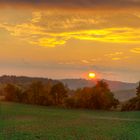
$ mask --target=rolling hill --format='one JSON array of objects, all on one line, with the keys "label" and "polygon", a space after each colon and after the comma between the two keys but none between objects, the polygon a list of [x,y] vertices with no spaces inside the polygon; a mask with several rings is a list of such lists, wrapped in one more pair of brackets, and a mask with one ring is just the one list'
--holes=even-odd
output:
[{"label": "rolling hill", "polygon": [[[42,81],[44,83],[52,82],[50,83],[54,84],[60,81],[67,85],[70,89],[75,90],[79,88],[87,87],[91,87],[95,85],[97,81],[82,79],[70,79],[54,80],[46,78],[31,77],[21,76],[9,76],[5,75],[0,77],[0,86],[4,85],[2,84],[11,83],[25,85],[25,86],[29,84],[34,81]],[[107,82],[111,90],[114,93],[115,97],[122,101],[127,100],[135,96],[135,90],[138,83],[128,83],[117,81],[103,80],[106,82]]]},{"label": "rolling hill", "polygon": [[[89,87],[91,87],[95,85],[98,80],[94,81],[93,80],[79,79],[62,79],[61,82],[62,82],[67,85],[69,85],[67,86],[71,89],[75,89],[74,90],[78,88]],[[109,86],[112,91],[126,90],[135,89],[138,84],[139,83],[129,83],[118,81],[114,81],[102,79],[107,83],[108,83]]]},{"label": "rolling hill", "polygon": [[[136,96],[136,90],[135,90],[138,84],[139,83],[128,83],[117,81],[103,80],[106,82],[107,82],[111,90],[114,94],[115,98],[119,99],[121,101],[125,101],[130,99],[131,98]],[[95,85],[96,83],[97,82],[92,80],[78,79],[62,79],[64,80],[60,80],[65,84],[69,86],[68,87],[71,89],[75,89],[74,90],[78,88],[89,87],[91,87]]]}]

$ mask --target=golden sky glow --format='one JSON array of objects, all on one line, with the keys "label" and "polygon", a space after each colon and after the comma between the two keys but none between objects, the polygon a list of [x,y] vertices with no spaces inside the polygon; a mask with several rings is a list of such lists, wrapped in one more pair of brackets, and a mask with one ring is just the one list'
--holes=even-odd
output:
[{"label": "golden sky glow", "polygon": [[[66,3],[62,0],[59,4],[54,0],[43,6],[43,0],[37,8],[35,2],[22,1],[23,5],[22,7],[19,0],[19,4],[14,0],[12,4],[10,1],[1,3],[0,18],[1,16],[0,23],[0,74],[11,74],[35,76],[39,76],[55,78],[80,78],[82,74],[89,70],[97,72],[100,74],[101,78],[105,78],[115,80],[119,80],[131,82],[137,82],[140,78],[140,66],[138,65],[140,61],[140,10],[138,10],[139,2],[134,2],[130,0],[120,0],[116,5],[106,0],[99,2],[95,0],[96,4],[96,8],[92,9],[93,5],[85,3],[81,5],[77,4],[80,0],[76,3],[72,0],[71,3]],[[120,5],[123,1],[127,4],[124,8]],[[46,8],[49,4],[50,5],[55,8]],[[72,10],[73,8],[77,8],[77,10]],[[109,5],[110,10],[107,10]],[[107,2],[107,5],[103,4]],[[11,4],[11,7],[7,4]]]}]

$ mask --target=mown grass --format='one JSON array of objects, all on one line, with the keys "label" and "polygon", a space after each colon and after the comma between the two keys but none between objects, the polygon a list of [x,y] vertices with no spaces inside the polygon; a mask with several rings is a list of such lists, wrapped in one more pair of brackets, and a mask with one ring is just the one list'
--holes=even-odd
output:
[{"label": "mown grass", "polygon": [[112,112],[102,111],[80,110],[72,110],[64,109],[49,107],[43,107],[39,106],[27,105],[12,103],[2,102],[0,105],[0,140],[57,140],[140,140],[140,112]]}]

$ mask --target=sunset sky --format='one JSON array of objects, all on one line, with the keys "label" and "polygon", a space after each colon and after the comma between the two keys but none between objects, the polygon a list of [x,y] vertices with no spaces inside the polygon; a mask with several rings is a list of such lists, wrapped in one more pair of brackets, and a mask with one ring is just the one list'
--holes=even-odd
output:
[{"label": "sunset sky", "polygon": [[136,82],[140,80],[140,6],[140,0],[1,0],[0,3],[0,75],[6,74],[13,75],[21,75],[41,77],[46,77],[59,79],[66,78],[85,78],[84,73],[93,72],[97,73],[98,78],[103,78],[107,79],[131,82]]}]

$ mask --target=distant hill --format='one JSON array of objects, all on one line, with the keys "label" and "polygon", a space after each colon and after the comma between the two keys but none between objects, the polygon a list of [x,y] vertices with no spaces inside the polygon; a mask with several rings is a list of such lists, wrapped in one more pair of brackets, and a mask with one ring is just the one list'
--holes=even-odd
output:
[{"label": "distant hill", "polygon": [[[9,76],[5,75],[0,77],[0,84],[10,83],[21,84],[28,84],[32,82],[33,81],[43,81],[41,82],[46,83],[51,82],[55,84],[56,83],[59,81],[60,81],[67,85],[70,89],[74,89],[74,90],[78,88],[89,87],[91,87],[95,85],[97,81],[82,79],[70,79],[54,80],[46,78],[31,77],[21,76]],[[128,83],[117,81],[103,80],[106,82],[107,82],[111,90],[114,91],[126,90],[135,89],[138,84],[139,83]]]},{"label": "distant hill", "polygon": [[136,96],[136,89],[132,89],[128,90],[124,90],[116,91],[113,92],[115,96],[115,98],[119,99],[121,101],[125,101],[130,99]]},{"label": "distant hill", "polygon": [[87,87],[91,87],[95,85],[96,83],[96,81],[87,80],[83,79],[62,79],[61,82],[62,82],[68,86],[69,88],[74,90],[80,88]]},{"label": "distant hill", "polygon": [[34,81],[43,81],[41,82],[46,83],[50,82],[54,84],[58,82],[58,80],[54,80],[46,78],[31,77],[21,76],[11,76],[3,75],[5,76],[1,76],[0,79],[0,85],[8,83],[12,83],[16,84],[27,85]]},{"label": "distant hill", "polygon": [[[115,97],[121,101],[124,101],[136,96],[136,92],[135,90],[138,84],[139,83],[128,83],[117,81],[103,80],[106,82],[107,82],[112,92],[114,93]],[[68,87],[75,90],[75,89],[80,88],[87,87],[91,87],[95,85],[96,83],[97,82],[92,80],[78,79],[62,79],[64,80],[60,80],[65,84],[69,86]]]},{"label": "distant hill", "polygon": [[[91,87],[95,85],[97,81],[82,79],[63,79],[61,80],[64,84],[68,85],[69,88],[74,89],[86,87]],[[118,81],[114,81],[106,80],[104,79],[105,82],[107,82],[111,90],[114,91],[124,90],[135,89],[138,83],[127,83]]]},{"label": "distant hill", "polygon": [[[91,87],[95,85],[97,81],[82,79],[70,79],[54,80],[46,78],[29,77],[23,76],[9,76],[5,75],[0,77],[0,87],[4,84],[9,83],[20,84],[24,86],[25,86],[29,84],[34,81],[42,81],[43,83],[47,83],[49,82],[53,84],[58,83],[56,82],[60,81],[67,85],[69,88],[74,90],[78,88],[89,87]],[[138,83],[128,83],[117,81],[103,80],[106,82],[107,82],[111,90],[115,95],[115,97],[122,101],[129,99],[135,96],[135,90]]]}]

